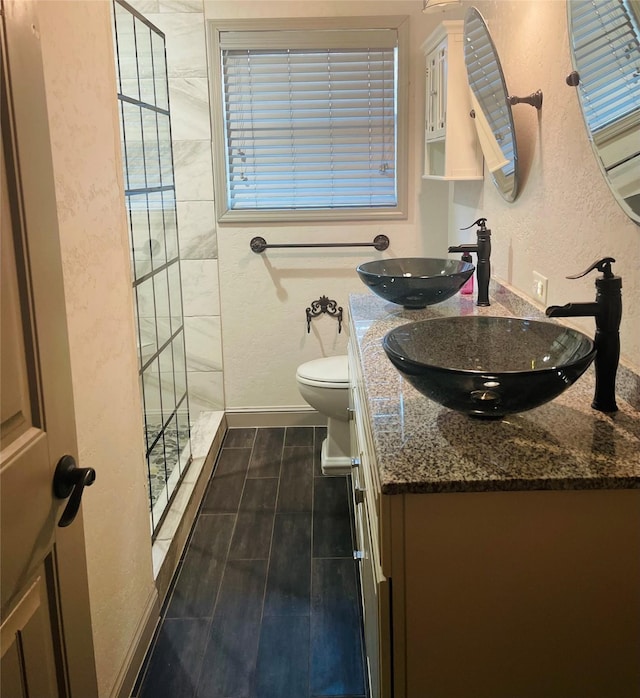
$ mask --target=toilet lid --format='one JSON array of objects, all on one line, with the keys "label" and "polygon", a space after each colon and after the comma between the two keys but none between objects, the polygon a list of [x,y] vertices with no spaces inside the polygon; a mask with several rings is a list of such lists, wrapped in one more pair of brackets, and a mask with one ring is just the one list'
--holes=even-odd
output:
[{"label": "toilet lid", "polygon": [[348,359],[346,355],[328,357],[310,361],[299,366],[297,372],[297,379],[310,385],[322,385],[339,388],[348,387],[349,380],[348,371]]}]

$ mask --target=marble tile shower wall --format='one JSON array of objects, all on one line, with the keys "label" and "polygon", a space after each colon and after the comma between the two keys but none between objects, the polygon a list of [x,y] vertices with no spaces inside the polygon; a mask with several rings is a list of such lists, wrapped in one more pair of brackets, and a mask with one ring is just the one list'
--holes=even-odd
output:
[{"label": "marble tile shower wall", "polygon": [[179,238],[182,278],[187,371],[191,418],[193,423],[202,411],[220,410],[224,407],[220,308],[218,284],[218,260],[213,191],[212,159],[205,24],[202,0],[130,0],[130,4],[166,35],[166,45]]}]

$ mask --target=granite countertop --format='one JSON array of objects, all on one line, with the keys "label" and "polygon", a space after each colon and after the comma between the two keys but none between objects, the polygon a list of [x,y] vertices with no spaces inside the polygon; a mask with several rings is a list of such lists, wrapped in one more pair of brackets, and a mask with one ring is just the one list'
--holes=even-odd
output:
[{"label": "granite countertop", "polygon": [[350,296],[350,331],[354,339],[364,378],[364,395],[369,415],[382,492],[386,494],[523,490],[608,489],[640,488],[640,378],[624,366],[619,367],[617,385],[618,412],[605,414],[591,409],[594,390],[593,366],[572,386],[554,400],[535,409],[496,420],[479,420],[445,408],[418,393],[393,366],[384,353],[380,340],[388,331],[404,323],[431,318],[455,315],[515,316],[543,319],[543,313],[504,286],[492,280],[490,291],[491,307],[480,308],[475,305],[475,297],[458,294],[445,302],[419,310],[406,310],[369,293]]}]

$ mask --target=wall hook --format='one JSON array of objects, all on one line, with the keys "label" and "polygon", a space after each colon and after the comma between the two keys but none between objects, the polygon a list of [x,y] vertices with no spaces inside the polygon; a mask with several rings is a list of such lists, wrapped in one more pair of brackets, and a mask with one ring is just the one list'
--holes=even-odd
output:
[{"label": "wall hook", "polygon": [[329,315],[338,319],[338,333],[341,333],[342,325],[343,309],[341,306],[337,306],[337,302],[334,300],[330,300],[327,296],[323,295],[319,299],[312,302],[310,307],[306,307],[307,332],[310,333],[311,323],[312,318],[318,316],[323,313],[329,314]]}]

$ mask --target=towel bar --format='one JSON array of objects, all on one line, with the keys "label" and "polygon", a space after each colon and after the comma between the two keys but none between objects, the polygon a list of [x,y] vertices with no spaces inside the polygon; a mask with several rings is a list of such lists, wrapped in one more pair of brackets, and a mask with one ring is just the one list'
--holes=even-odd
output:
[{"label": "towel bar", "polygon": [[389,238],[385,235],[381,234],[376,236],[372,242],[338,243],[295,243],[273,244],[268,244],[263,237],[255,237],[250,240],[250,249],[255,253],[261,253],[265,250],[271,248],[309,248],[332,247],[375,247],[376,250],[381,251],[385,250],[390,246]]}]

